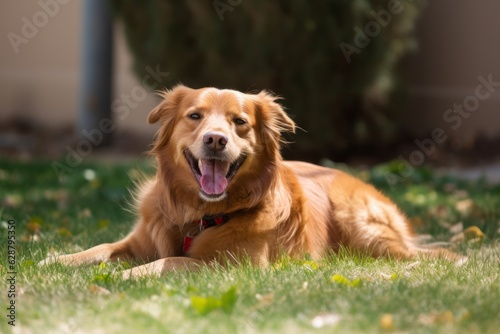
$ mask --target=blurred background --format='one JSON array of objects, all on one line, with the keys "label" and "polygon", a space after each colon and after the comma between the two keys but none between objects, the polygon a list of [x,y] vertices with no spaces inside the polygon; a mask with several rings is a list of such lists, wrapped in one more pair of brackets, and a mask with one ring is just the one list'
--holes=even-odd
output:
[{"label": "blurred background", "polygon": [[500,156],[500,32],[500,1],[442,0],[438,1],[402,0],[344,0],[313,2],[294,0],[265,1],[231,0],[210,1],[132,0],[40,0],[36,1],[3,1],[0,5],[0,153],[3,158],[61,160],[75,154],[85,159],[108,157],[119,159],[138,156],[147,150],[157,128],[146,123],[147,114],[159,101],[154,91],[181,83],[194,87],[214,86],[252,92],[268,89],[283,97],[282,103],[303,130],[290,138],[293,143],[283,151],[285,157],[316,162],[324,160],[371,165],[395,159],[414,166],[428,164],[451,167],[498,168]]}]

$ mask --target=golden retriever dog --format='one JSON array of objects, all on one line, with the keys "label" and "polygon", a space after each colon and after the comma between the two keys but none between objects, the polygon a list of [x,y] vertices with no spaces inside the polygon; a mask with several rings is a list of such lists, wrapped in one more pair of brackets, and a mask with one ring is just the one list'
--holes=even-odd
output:
[{"label": "golden retriever dog", "polygon": [[148,123],[161,123],[152,150],[158,163],[156,176],[140,186],[136,199],[138,221],[131,233],[119,242],[100,245],[79,253],[49,258],[42,263],[59,262],[70,265],[93,264],[111,260],[138,260],[147,263],[125,271],[124,276],[157,275],[177,269],[194,268],[206,263],[231,261],[236,263],[246,257],[256,266],[265,266],[283,256],[321,258],[342,246],[377,257],[385,256],[397,259],[413,259],[420,256],[461,261],[465,258],[444,249],[432,249],[419,246],[407,220],[395,204],[373,187],[341,171],[301,162],[284,161],[280,153],[283,132],[295,132],[295,124],[276,101],[276,97],[265,91],[255,94],[247,94],[232,90],[221,90],[214,88],[192,89],[181,85],[162,94],[164,100],[148,115]]}]

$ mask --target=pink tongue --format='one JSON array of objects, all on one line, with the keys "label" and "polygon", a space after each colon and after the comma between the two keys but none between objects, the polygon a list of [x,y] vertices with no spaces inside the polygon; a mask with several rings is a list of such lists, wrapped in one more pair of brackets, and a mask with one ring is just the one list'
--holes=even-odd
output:
[{"label": "pink tongue", "polygon": [[223,162],[218,160],[210,159],[203,159],[200,170],[202,175],[200,182],[202,188],[205,193],[210,195],[213,194],[222,194],[225,190],[228,184],[228,182],[225,176],[226,176],[228,170],[229,164],[228,162]]}]

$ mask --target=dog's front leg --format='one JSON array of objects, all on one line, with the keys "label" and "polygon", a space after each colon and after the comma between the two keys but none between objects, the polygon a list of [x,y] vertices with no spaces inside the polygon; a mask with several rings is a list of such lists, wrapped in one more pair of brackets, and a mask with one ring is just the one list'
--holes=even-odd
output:
[{"label": "dog's front leg", "polygon": [[135,278],[146,276],[160,276],[166,273],[177,270],[187,270],[194,271],[198,269],[205,263],[201,261],[196,259],[185,257],[169,257],[165,258],[123,271],[122,274],[124,279]]},{"label": "dog's front leg", "polygon": [[134,257],[131,251],[128,243],[124,242],[116,242],[118,243],[102,244],[84,251],[72,254],[56,256],[50,256],[38,263],[41,266],[56,263],[60,263],[66,265],[74,265],[97,264],[111,260],[126,260]]}]

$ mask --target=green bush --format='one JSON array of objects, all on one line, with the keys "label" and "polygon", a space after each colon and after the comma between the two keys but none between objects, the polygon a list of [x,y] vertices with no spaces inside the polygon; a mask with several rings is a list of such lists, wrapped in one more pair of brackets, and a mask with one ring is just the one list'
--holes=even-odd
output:
[{"label": "green bush", "polygon": [[324,1],[280,0],[276,1],[258,0],[175,1],[157,0],[110,0],[117,16],[124,22],[127,39],[135,58],[134,68],[140,78],[147,76],[147,66],[171,73],[164,85],[168,87],[180,82],[193,87],[213,86],[248,91],[268,89],[283,97],[282,103],[302,129],[294,140],[294,155],[307,154],[306,158],[314,159],[352,150],[383,147],[397,139],[399,130],[393,116],[398,109],[397,89],[400,85],[396,72],[396,66],[401,57],[415,45],[412,34],[416,18],[422,6],[422,0],[346,0]]}]

